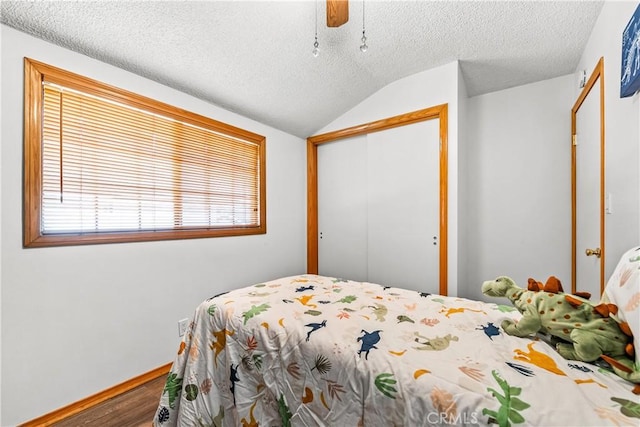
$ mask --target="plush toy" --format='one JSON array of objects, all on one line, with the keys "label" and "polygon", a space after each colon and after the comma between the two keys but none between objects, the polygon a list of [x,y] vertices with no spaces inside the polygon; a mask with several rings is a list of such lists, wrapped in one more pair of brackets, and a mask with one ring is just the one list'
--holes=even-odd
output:
[{"label": "plush toy", "polygon": [[617,307],[612,304],[593,305],[585,298],[586,294],[574,295],[563,293],[560,281],[552,275],[545,285],[529,278],[528,290],[518,287],[512,279],[503,276],[491,281],[486,281],[482,286],[483,294],[495,297],[507,297],[523,316],[519,321],[504,320],[500,326],[507,334],[522,337],[541,332],[564,340],[556,345],[558,352],[566,359],[592,362],[601,357],[610,364],[617,375],[634,383],[640,383],[640,372],[634,369],[633,356],[634,352],[629,324],[619,323],[611,315],[617,313]]}]

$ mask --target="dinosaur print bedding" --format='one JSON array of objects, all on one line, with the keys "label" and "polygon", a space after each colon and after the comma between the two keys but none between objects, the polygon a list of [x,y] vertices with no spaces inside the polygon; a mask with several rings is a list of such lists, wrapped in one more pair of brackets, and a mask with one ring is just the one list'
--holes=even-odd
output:
[{"label": "dinosaur print bedding", "polygon": [[253,285],[208,299],[197,308],[169,374],[154,419],[154,426],[368,426],[497,425],[564,426],[640,425],[640,398],[631,392],[633,386],[607,370],[591,364],[563,359],[553,348],[541,340],[509,336],[498,328],[505,318],[520,319],[520,314],[513,307],[314,275],[300,275]]}]

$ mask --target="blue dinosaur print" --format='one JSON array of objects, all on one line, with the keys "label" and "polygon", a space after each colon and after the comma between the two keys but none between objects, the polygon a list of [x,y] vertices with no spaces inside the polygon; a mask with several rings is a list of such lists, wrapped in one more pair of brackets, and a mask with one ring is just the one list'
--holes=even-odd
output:
[{"label": "blue dinosaur print", "polygon": [[500,331],[498,327],[495,326],[492,322],[488,322],[487,326],[480,325],[480,327],[475,329],[478,330],[483,330],[486,335],[492,340],[492,336],[496,336],[500,335]]},{"label": "blue dinosaur print", "polygon": [[236,404],[235,389],[235,383],[240,381],[240,380],[237,374],[238,370],[239,364],[237,364],[234,369],[234,367],[232,363],[230,366],[230,379],[231,383],[230,390],[233,396],[234,401],[234,405]]},{"label": "blue dinosaur print", "polygon": [[573,369],[579,370],[586,373],[594,371],[589,368],[581,365],[569,363],[568,366]]},{"label": "blue dinosaur print", "polygon": [[311,333],[323,327],[326,327],[326,320],[324,320],[320,323],[311,323],[304,326],[309,327],[311,327],[311,329],[307,334],[306,341],[309,341]]},{"label": "blue dinosaur print", "polygon": [[310,285],[308,286],[302,286],[298,288],[296,288],[296,292],[303,292],[309,290],[314,290],[315,288],[315,286],[314,285]]},{"label": "blue dinosaur print", "polygon": [[533,376],[535,375],[533,371],[525,366],[514,363],[509,362],[505,362],[506,364],[521,374],[525,376]]},{"label": "blue dinosaur print", "polygon": [[368,354],[371,349],[379,349],[374,345],[379,342],[381,338],[379,334],[381,331],[380,329],[370,333],[364,330],[360,332],[365,334],[361,337],[357,337],[357,342],[362,341],[361,348],[358,352],[358,354],[361,358],[361,353],[365,351],[365,360],[368,360]]}]

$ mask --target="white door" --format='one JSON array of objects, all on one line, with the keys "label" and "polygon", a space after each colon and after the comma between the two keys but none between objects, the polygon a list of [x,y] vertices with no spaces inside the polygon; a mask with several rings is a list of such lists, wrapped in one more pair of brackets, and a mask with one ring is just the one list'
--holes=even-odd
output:
[{"label": "white door", "polygon": [[318,270],[319,274],[437,293],[439,284],[439,120],[430,120],[318,146]]},{"label": "white door", "polygon": [[433,293],[439,292],[439,123],[436,119],[368,134],[368,198],[368,280],[372,282]]},{"label": "white door", "polygon": [[366,147],[367,139],[365,135],[319,145],[317,155],[318,193],[318,274],[331,277],[336,277],[360,281],[367,281],[367,201],[366,186],[367,168]]},{"label": "white door", "polygon": [[600,84],[596,82],[576,113],[576,251],[576,290],[591,292],[593,301],[598,301],[601,293],[601,260],[597,254],[587,255],[587,249],[596,251],[600,249],[601,209],[601,161]]}]

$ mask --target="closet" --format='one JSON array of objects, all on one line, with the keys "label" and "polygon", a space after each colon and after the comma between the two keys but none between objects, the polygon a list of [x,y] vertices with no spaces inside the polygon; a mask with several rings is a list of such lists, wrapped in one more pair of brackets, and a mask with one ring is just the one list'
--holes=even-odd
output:
[{"label": "closet", "polygon": [[[310,178],[309,272],[330,276],[377,283],[432,293],[446,293],[446,271],[440,271],[446,262],[446,211],[446,104],[444,110],[444,123],[439,113],[420,120],[379,130],[361,131],[354,134],[314,144],[311,137],[308,149],[313,161],[309,163]],[[313,237],[316,237],[317,263],[313,272]],[[317,208],[316,217],[312,217],[314,204]],[[445,246],[441,248],[443,230]],[[445,144],[442,151],[443,131]]]}]

